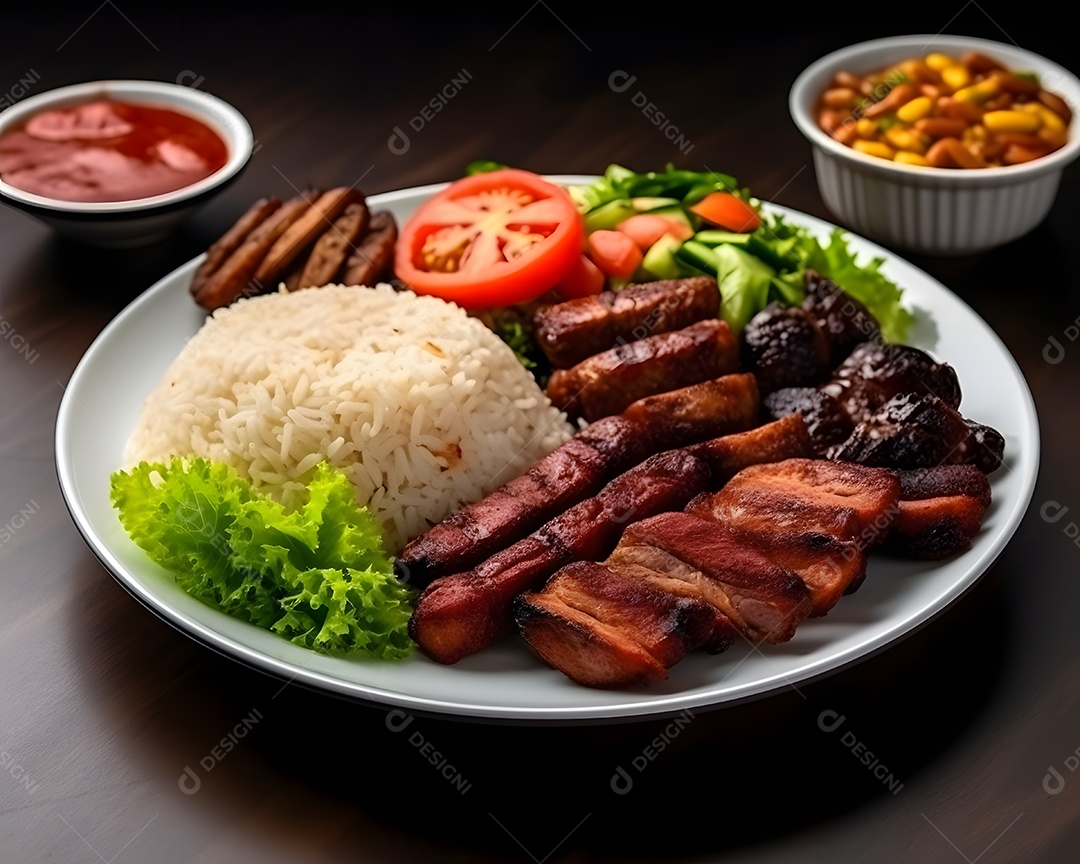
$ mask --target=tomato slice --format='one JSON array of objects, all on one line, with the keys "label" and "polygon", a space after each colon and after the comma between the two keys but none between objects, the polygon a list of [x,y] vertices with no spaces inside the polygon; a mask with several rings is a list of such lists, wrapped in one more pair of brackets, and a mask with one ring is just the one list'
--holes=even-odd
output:
[{"label": "tomato slice", "polygon": [[404,224],[395,251],[395,275],[418,293],[437,296],[471,310],[530,302],[555,287],[579,261],[584,245],[583,221],[565,189],[531,172],[518,169],[503,169],[460,179],[422,204]]}]

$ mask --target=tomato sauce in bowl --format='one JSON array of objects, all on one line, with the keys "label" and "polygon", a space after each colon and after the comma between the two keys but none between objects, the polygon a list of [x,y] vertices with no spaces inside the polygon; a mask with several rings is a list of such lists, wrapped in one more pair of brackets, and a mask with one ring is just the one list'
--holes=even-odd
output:
[{"label": "tomato sauce in bowl", "polygon": [[111,202],[139,200],[176,191],[211,176],[226,164],[230,151],[219,133],[191,115],[161,106],[101,98],[43,111],[0,135],[0,179],[14,188],[50,199],[78,202]]}]

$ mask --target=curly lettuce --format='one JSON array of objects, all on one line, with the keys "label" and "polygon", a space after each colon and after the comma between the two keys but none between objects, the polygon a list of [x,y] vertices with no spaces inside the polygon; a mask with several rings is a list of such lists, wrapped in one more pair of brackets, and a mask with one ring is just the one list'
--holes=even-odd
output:
[{"label": "curly lettuce", "polygon": [[324,462],[315,469],[304,505],[290,511],[260,492],[228,465],[200,458],[174,459],[167,463],[142,463],[129,471],[115,471],[110,478],[110,498],[128,535],[154,561],[172,573],[182,590],[209,606],[273,632],[298,645],[327,654],[367,656],[382,659],[401,659],[414,647],[406,629],[415,592],[395,577],[390,557],[385,553],[381,528],[366,509],[357,504],[349,478]]}]

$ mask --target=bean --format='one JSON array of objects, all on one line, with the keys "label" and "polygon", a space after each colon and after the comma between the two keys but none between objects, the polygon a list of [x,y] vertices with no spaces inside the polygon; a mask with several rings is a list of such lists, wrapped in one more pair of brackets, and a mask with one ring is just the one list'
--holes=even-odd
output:
[{"label": "bean", "polygon": [[958,139],[952,138],[942,138],[929,147],[924,156],[930,166],[940,168],[952,168],[957,166],[947,145],[948,141],[956,141],[959,143]]},{"label": "bean", "polygon": [[960,59],[963,64],[976,73],[985,73],[1004,68],[999,62],[980,52],[974,51],[967,51],[962,54]]},{"label": "bean", "polygon": [[854,108],[857,98],[857,91],[847,87],[836,87],[825,91],[822,97],[822,101],[825,106],[832,108]]},{"label": "bean", "polygon": [[1037,100],[1053,111],[1064,120],[1067,125],[1072,119],[1072,112],[1069,106],[1061,97],[1054,93],[1041,89],[1037,93]]},{"label": "bean", "polygon": [[1005,149],[1001,160],[1008,165],[1025,163],[1033,160],[1046,153],[1034,151],[1018,145],[1011,145]]},{"label": "bean", "polygon": [[917,130],[934,138],[953,137],[961,137],[967,125],[966,121],[960,118],[940,117],[927,117],[917,121],[914,125]]},{"label": "bean", "polygon": [[959,100],[949,97],[944,97],[938,101],[938,110],[944,117],[962,120],[966,123],[980,121],[983,113],[981,107],[972,103]]},{"label": "bean", "polygon": [[864,80],[860,77],[853,74],[847,71],[842,70],[834,74],[833,83],[836,87],[843,87],[858,92],[863,92]]},{"label": "bean", "polygon": [[944,138],[939,143],[944,142],[951,158],[960,168],[979,168],[986,167],[985,161],[961,141],[954,138]]},{"label": "bean", "polygon": [[997,70],[992,75],[998,79],[1003,90],[1013,94],[1028,95],[1036,94],[1040,89],[1039,83],[1033,78],[1018,75],[1006,70]]},{"label": "bean", "polygon": [[917,91],[913,84],[905,82],[892,88],[887,95],[877,102],[868,107],[864,112],[864,116],[873,117],[880,116],[894,111],[917,95]]}]

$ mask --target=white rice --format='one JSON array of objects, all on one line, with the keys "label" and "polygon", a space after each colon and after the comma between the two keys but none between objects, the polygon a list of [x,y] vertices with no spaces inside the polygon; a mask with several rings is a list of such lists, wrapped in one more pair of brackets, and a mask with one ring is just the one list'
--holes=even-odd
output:
[{"label": "white rice", "polygon": [[248,298],[215,312],[170,366],[160,385],[148,396],[125,453],[128,464],[192,455],[228,462],[266,493],[290,506],[300,502],[303,484],[323,458],[345,471],[353,482],[358,502],[368,507],[384,527],[394,550],[464,503],[477,500],[514,477],[566,440],[573,431],[507,346],[484,325],[453,304],[380,285],[373,288],[334,286]]}]

